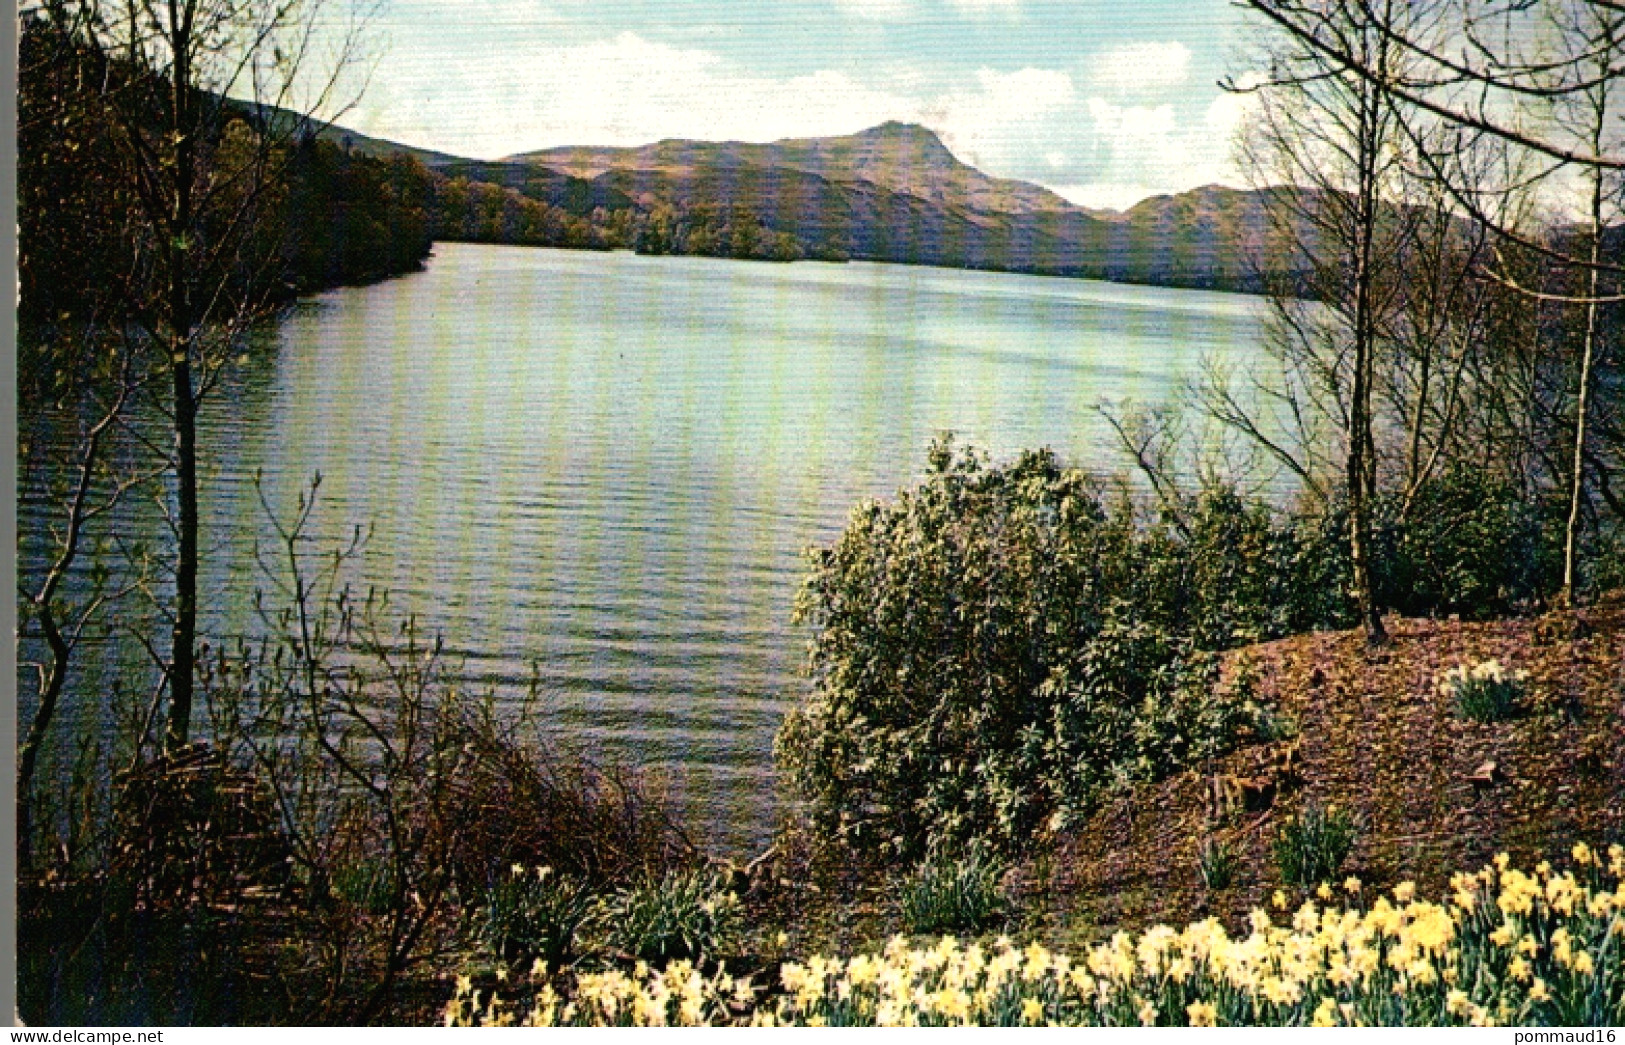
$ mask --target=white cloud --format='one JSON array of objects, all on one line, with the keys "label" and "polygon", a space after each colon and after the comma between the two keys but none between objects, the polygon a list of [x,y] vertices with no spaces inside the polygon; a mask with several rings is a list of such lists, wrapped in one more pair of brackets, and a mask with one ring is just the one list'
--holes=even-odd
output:
[{"label": "white cloud", "polygon": [[[1210,133],[1227,141],[1258,103],[1258,96],[1254,93],[1236,93],[1227,91],[1219,94],[1209,105],[1205,113],[1204,121]],[[1266,77],[1261,72],[1248,71],[1236,79],[1236,87],[1245,92],[1265,82]]]},{"label": "white cloud", "polygon": [[[493,158],[527,150],[566,145],[640,145],[666,138],[766,141],[778,138],[846,134],[889,120],[916,121],[936,130],[959,158],[993,175],[1035,180],[1084,205],[1122,207],[1152,193],[1178,191],[1212,180],[1235,181],[1226,168],[1226,137],[1246,114],[1247,98],[1228,95],[1201,101],[1165,101],[1179,91],[1124,97],[1058,68],[983,69],[949,86],[916,67],[851,72],[829,69],[794,76],[760,73],[705,47],[683,46],[624,32],[571,43],[548,41],[493,49],[479,61],[449,62],[432,48],[401,48],[375,78],[365,99],[341,121],[366,133],[464,155]],[[1183,67],[1180,45],[1156,45],[1164,80]]]},{"label": "white cloud", "polygon": [[1091,62],[1091,81],[1095,86],[1123,93],[1138,93],[1150,89],[1167,88],[1185,83],[1190,75],[1191,51],[1183,44],[1176,41],[1161,42],[1147,41],[1123,45],[1104,52]]},{"label": "white cloud", "polygon": [[1119,157],[1134,160],[1142,169],[1171,171],[1189,165],[1192,158],[1190,149],[1183,135],[1178,134],[1173,106],[1121,106],[1097,97],[1088,99],[1087,109],[1093,121],[1096,139],[1103,147]]},{"label": "white cloud", "polygon": [[1094,176],[1086,180],[1051,185],[1057,193],[1077,204],[1096,208],[1123,210],[1148,196],[1176,192],[1215,182],[1237,184],[1240,180],[1229,162],[1228,137],[1245,110],[1220,105],[1224,98],[1209,104],[1200,120],[1182,123],[1175,105],[1124,105],[1099,97],[1090,97],[1082,104],[1089,116],[1089,155]]},{"label": "white cloud", "polygon": [[1051,187],[1056,193],[1074,204],[1097,210],[1126,210],[1147,197],[1168,191],[1167,187],[1135,182],[1101,182],[1072,185],[1055,185]]},{"label": "white cloud", "polygon": [[983,16],[992,14],[1013,15],[1019,12],[1022,0],[951,0],[952,6],[966,13]]},{"label": "white cloud", "polygon": [[904,20],[915,12],[911,0],[834,0],[835,5],[846,14],[863,20],[894,22]]},{"label": "white cloud", "polygon": [[483,63],[396,70],[387,83],[376,83],[353,119],[359,130],[415,143],[433,140],[439,148],[466,155],[491,157],[556,145],[638,145],[665,138],[769,140],[782,137],[849,133],[885,120],[912,118],[917,108],[910,99],[860,82],[844,73],[829,70],[783,80],[747,74],[706,50],[676,47],[624,32],[612,38],[574,46],[544,46],[522,54],[498,53]]},{"label": "white cloud", "polygon": [[942,135],[946,144],[965,162],[994,172],[1010,170],[1020,165],[1023,159],[1053,140],[1053,122],[1070,118],[1076,103],[1076,93],[1072,79],[1065,71],[1027,68],[1007,73],[985,68],[977,70],[975,86],[951,92],[931,106],[931,123]]}]

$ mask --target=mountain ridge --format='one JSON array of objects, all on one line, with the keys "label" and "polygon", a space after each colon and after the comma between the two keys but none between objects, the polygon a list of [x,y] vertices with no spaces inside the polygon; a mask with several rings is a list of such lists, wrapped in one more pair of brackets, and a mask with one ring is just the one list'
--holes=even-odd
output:
[{"label": "mountain ridge", "polygon": [[919,124],[889,121],[848,135],[786,138],[764,143],[736,141],[713,142],[674,138],[632,147],[565,146],[505,156],[504,162],[542,165],[573,176],[591,178],[616,168],[676,172],[701,168],[783,167],[815,174],[835,182],[860,180],[946,206],[956,206],[981,213],[1028,214],[1046,212],[1088,212],[1051,190],[1029,182],[991,176],[959,160],[935,132]]},{"label": "mountain ridge", "polygon": [[[451,202],[437,225],[442,238],[552,246],[628,247],[648,254],[694,254],[760,260],[862,260],[1101,279],[1120,282],[1258,293],[1274,278],[1297,276],[1269,247],[1269,196],[1278,189],[1249,190],[1217,185],[1147,198],[1124,211],[1098,211],[1076,205],[1041,185],[991,176],[959,160],[934,131],[918,124],[889,121],[848,135],[781,139],[764,143],[668,139],[639,146],[569,146],[530,151],[495,160],[477,160],[402,146],[451,190],[440,197]],[[392,151],[393,144],[333,126],[322,136],[376,156]],[[520,220],[518,213],[539,204],[558,216]]]}]

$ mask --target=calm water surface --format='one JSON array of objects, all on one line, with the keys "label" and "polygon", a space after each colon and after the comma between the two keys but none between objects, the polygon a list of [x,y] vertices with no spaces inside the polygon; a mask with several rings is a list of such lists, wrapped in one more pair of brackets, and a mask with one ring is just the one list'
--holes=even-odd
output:
[{"label": "calm water surface", "polygon": [[930,437],[945,428],[999,456],[1046,444],[1081,462],[1116,467],[1097,402],[1132,398],[1151,405],[1171,398],[1203,357],[1248,354],[1258,343],[1257,305],[1244,296],[875,264],[763,264],[441,243],[426,271],[370,287],[329,292],[301,304],[276,331],[277,349],[236,376],[205,416],[205,626],[216,636],[250,628],[254,543],[269,535],[249,479],[260,468],[271,501],[288,509],[314,470],[324,475],[315,532],[330,547],[361,523],[375,532],[353,580],[390,588],[395,603],[444,636],[458,673],[513,695],[538,671],[554,724],[602,750],[661,766],[724,847],[758,842],[770,830],[771,741],[786,709],[803,697],[806,632],[789,621],[805,548],[832,540],[855,501],[890,494],[920,474]]}]

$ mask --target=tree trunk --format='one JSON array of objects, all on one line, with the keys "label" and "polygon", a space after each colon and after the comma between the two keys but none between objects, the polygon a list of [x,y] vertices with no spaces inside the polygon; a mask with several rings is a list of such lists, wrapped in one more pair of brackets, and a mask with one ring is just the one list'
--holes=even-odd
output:
[{"label": "tree trunk", "polygon": [[1371,410],[1374,371],[1375,323],[1372,288],[1374,240],[1377,217],[1377,172],[1381,99],[1373,88],[1361,86],[1358,139],[1359,180],[1356,222],[1354,368],[1347,467],[1351,519],[1350,540],[1354,593],[1361,622],[1369,645],[1379,645],[1388,641],[1376,599],[1372,562],[1372,502],[1375,491],[1375,458]]},{"label": "tree trunk", "polygon": [[32,850],[32,817],[31,784],[40,748],[53,720],[65,681],[71,650],[57,625],[48,599],[39,603],[41,623],[52,657],[49,669],[43,672],[39,703],[23,744],[18,750],[16,838],[19,870],[27,870],[31,862]]},{"label": "tree trunk", "polygon": [[196,458],[197,394],[193,379],[194,324],[192,293],[197,252],[193,191],[197,170],[197,125],[190,59],[194,40],[193,22],[195,4],[170,2],[170,26],[173,61],[170,86],[171,96],[174,196],[169,223],[168,264],[169,362],[173,387],[173,418],[178,507],[176,582],[169,676],[171,703],[165,746],[172,751],[188,741],[192,714],[196,630],[198,543],[198,500]]},{"label": "tree trunk", "polygon": [[1589,399],[1598,322],[1599,261],[1601,236],[1602,184],[1601,172],[1596,170],[1593,174],[1591,207],[1592,213],[1592,240],[1590,250],[1589,290],[1576,412],[1575,439],[1573,452],[1569,510],[1566,522],[1563,583],[1560,599],[1564,605],[1574,606],[1577,587],[1576,568],[1580,525],[1583,499]]},{"label": "tree trunk", "polygon": [[176,352],[172,366],[177,487],[178,491],[178,551],[169,681],[171,693],[170,711],[165,745],[170,751],[184,746],[188,740],[193,707],[193,689],[196,629],[196,597],[198,550],[198,508],[196,466],[196,400],[187,350],[183,349]]},{"label": "tree trunk", "polygon": [[[1569,508],[1565,530],[1564,571],[1560,601],[1565,605],[1574,606],[1577,593],[1577,565],[1579,534],[1584,497],[1589,398],[1598,328],[1599,265],[1603,230],[1604,177],[1601,167],[1589,170],[1591,235],[1589,247],[1588,298],[1576,410],[1575,437],[1572,461]],[[1609,87],[1606,82],[1590,95],[1591,110],[1590,143],[1594,153],[1600,153],[1608,115]],[[1614,30],[1610,21],[1601,33],[1607,46],[1603,53],[1604,64],[1616,54]]]}]

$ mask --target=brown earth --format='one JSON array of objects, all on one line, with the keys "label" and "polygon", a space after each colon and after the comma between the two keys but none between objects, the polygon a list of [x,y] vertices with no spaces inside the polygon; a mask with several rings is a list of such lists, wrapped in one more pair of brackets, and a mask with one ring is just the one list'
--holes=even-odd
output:
[{"label": "brown earth", "polygon": [[[1625,593],[1617,593],[1592,608],[1538,618],[1475,623],[1391,618],[1391,645],[1369,650],[1358,632],[1312,633],[1237,650],[1226,658],[1227,679],[1252,671],[1260,702],[1275,704],[1298,729],[1293,740],[1256,740],[1205,767],[1127,793],[1060,838],[1052,853],[1019,869],[1025,905],[1053,935],[1071,939],[1163,921],[1177,925],[1212,913],[1233,926],[1281,885],[1271,846],[1280,823],[1312,802],[1351,810],[1359,827],[1358,839],[1342,873],[1360,876],[1368,891],[1409,878],[1436,895],[1455,870],[1477,868],[1503,849],[1524,866],[1565,857],[1575,840],[1625,841]],[[1510,721],[1482,724],[1462,718],[1436,682],[1449,668],[1490,659],[1529,673],[1524,711]],[[1227,844],[1240,857],[1232,885],[1210,895],[1200,881],[1197,852],[1208,837]]]}]

